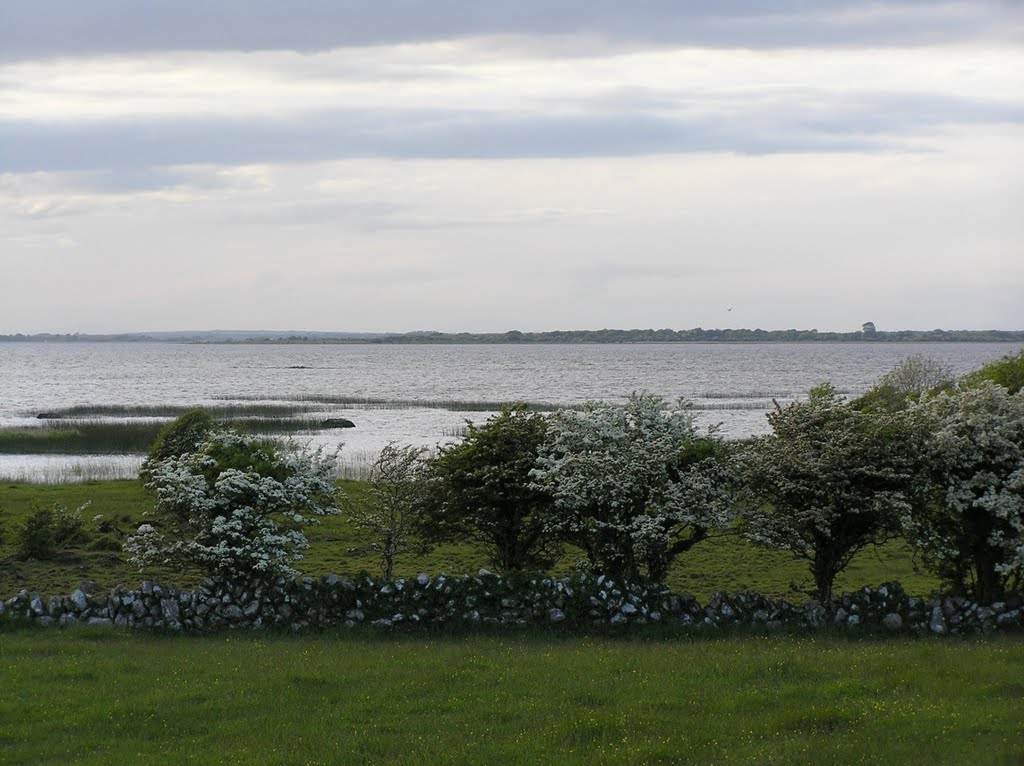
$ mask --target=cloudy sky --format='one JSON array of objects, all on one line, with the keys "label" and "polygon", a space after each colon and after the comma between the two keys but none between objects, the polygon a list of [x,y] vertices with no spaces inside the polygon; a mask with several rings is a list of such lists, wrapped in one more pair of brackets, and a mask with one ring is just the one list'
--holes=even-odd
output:
[{"label": "cloudy sky", "polygon": [[781,0],[558,0],[373,0],[89,0],[0,0],[0,333],[209,329],[292,329],[361,331],[741,327],[853,330],[869,319],[881,329],[1024,329],[1024,4],[1018,0]]}]

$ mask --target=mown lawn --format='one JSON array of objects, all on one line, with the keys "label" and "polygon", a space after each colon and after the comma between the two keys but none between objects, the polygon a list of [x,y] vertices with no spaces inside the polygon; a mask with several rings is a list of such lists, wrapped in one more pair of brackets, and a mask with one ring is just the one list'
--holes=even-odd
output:
[{"label": "mown lawn", "polygon": [[835,638],[754,637],[699,640],[639,640],[556,637],[477,637],[261,636],[161,637],[76,629],[0,633],[0,762],[5,764],[220,763],[270,764],[671,764],[1008,764],[1024,762],[1024,646],[1020,637],[969,641],[917,639],[847,641]]},{"label": "mown lawn", "polygon": [[[82,514],[90,527],[94,516],[101,515],[122,533],[134,530],[154,503],[138,481],[105,481],[53,486],[24,484],[0,485],[0,597],[8,597],[23,588],[46,595],[71,592],[81,579],[93,579],[106,589],[118,584],[134,586],[143,578],[187,587],[202,579],[198,572],[177,572],[155,569],[142,573],[129,565],[121,551],[117,532],[91,533],[91,540],[48,561],[19,561],[15,556],[15,529],[35,503],[47,507],[59,502],[72,510],[87,501],[92,504]],[[756,548],[735,535],[708,540],[678,559],[667,580],[673,590],[705,598],[715,591],[754,591],[777,597],[804,598],[789,587],[794,582],[809,588],[806,563],[788,554]],[[343,517],[332,517],[307,532],[311,545],[299,567],[308,575],[317,577],[331,573],[347,577],[363,571],[379,574],[379,560]],[[917,571],[909,548],[898,541],[878,550],[868,550],[859,555],[838,581],[839,591],[898,580],[910,594],[927,595],[937,587],[936,579]],[[484,551],[468,545],[443,545],[427,553],[412,551],[398,557],[395,576],[412,577],[420,572],[460,574],[475,573],[482,567],[491,567]],[[556,568],[556,573],[569,573],[579,555],[569,551]],[[358,482],[341,482],[348,495],[357,495],[364,486]]]}]

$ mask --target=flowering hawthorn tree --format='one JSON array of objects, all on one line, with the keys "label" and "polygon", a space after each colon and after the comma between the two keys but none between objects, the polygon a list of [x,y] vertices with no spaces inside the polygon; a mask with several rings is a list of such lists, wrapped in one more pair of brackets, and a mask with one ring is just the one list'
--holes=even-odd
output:
[{"label": "flowering hawthorn tree", "polygon": [[537,468],[532,472],[536,482],[554,497],[556,512],[546,517],[546,528],[561,539],[584,550],[594,569],[618,581],[662,581],[676,556],[693,547],[732,520],[731,470],[722,444],[710,436],[700,436],[684,400],[671,407],[659,397],[644,393],[634,393],[625,404],[590,403],[581,411],[561,410],[548,420],[547,438],[540,450]]},{"label": "flowering hawthorn tree", "polygon": [[744,458],[747,489],[744,514],[746,536],[755,543],[774,549],[787,550],[808,561],[819,600],[830,602],[835,577],[848,565],[853,556],[868,545],[882,543],[899,530],[901,519],[912,510],[922,486],[915,433],[901,413],[864,412],[845,403],[829,384],[811,390],[808,400],[777,408],[767,416],[774,433],[754,439],[746,449]]},{"label": "flowering hawthorn tree", "polygon": [[923,552],[926,563],[958,592],[970,593],[981,603],[991,603],[1024,584],[1024,392],[1009,394],[1004,387],[986,381],[923,400],[913,411],[927,436],[926,457],[935,489],[928,503],[906,518],[906,536]]},{"label": "flowering hawthorn tree", "polygon": [[333,479],[335,456],[301,450],[282,450],[266,442],[226,431],[214,431],[192,452],[161,460],[149,468],[146,486],[157,494],[156,523],[142,525],[125,543],[125,549],[139,568],[156,562],[175,567],[196,566],[209,573],[232,578],[264,577],[295,573],[291,565],[308,545],[302,527],[317,521],[317,517],[339,513],[336,503],[337,492]]}]

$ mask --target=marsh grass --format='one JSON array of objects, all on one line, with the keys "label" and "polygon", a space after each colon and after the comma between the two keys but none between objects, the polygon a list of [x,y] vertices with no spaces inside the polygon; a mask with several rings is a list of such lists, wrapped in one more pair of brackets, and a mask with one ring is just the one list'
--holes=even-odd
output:
[{"label": "marsh grass", "polygon": [[125,459],[126,455],[97,456],[106,459],[88,460],[84,459],[70,460],[39,466],[35,465],[22,468],[8,469],[0,475],[0,483],[13,484],[20,483],[44,485],[57,485],[86,482],[121,480],[128,480],[137,478],[142,459],[141,455],[134,459]]},{"label": "marsh grass", "polygon": [[[0,429],[0,454],[55,454],[78,455],[117,454],[145,454],[166,422],[141,416],[122,420],[94,419],[73,419],[45,420],[38,426]],[[324,430],[324,417],[278,417],[257,415],[220,418],[218,423],[245,433],[264,435],[308,434]]]},{"label": "marsh grass", "polygon": [[641,640],[530,635],[506,637],[423,637],[222,635],[199,638],[162,637],[83,629],[71,631],[14,631],[2,635],[0,671],[0,761],[7,764],[210,763],[283,764],[445,763],[562,764],[714,763],[719,764],[1020,763],[1024,757],[1022,737],[1024,649],[1020,637],[969,641],[900,639],[882,641],[784,637],[689,640]]},{"label": "marsh grass", "polygon": [[37,427],[12,428],[0,430],[0,454],[143,454],[158,434],[163,424],[157,421],[49,420]]},{"label": "marsh grass", "polygon": [[695,402],[690,404],[690,409],[694,411],[715,411],[748,410],[771,410],[774,406],[771,402],[755,401],[743,401],[741,402]]},{"label": "marsh grass", "polygon": [[265,403],[247,402],[245,403],[205,405],[84,405],[48,410],[43,414],[52,419],[110,417],[123,419],[144,417],[163,418],[175,418],[197,407],[204,409],[215,419],[256,417],[285,418],[316,410],[315,406],[309,404],[287,403]]},{"label": "marsh grass", "polygon": [[[433,409],[470,412],[499,412],[502,408],[522,404],[528,411],[547,412],[555,411],[568,405],[541,402],[489,401],[446,399],[390,399],[386,398],[340,395],[300,395],[289,398],[289,401],[321,403],[364,409]],[[246,397],[230,397],[231,400],[245,401]]]}]

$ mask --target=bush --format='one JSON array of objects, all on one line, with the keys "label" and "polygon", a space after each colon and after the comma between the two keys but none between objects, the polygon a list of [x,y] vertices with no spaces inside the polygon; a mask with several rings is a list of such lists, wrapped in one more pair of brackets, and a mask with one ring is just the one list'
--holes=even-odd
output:
[{"label": "bush", "polygon": [[685,401],[671,408],[657,396],[634,393],[625,404],[590,403],[581,411],[561,410],[549,419],[547,437],[541,449],[535,479],[555,500],[555,513],[548,515],[546,527],[553,535],[584,550],[594,571],[611,577],[617,582],[662,581],[675,558],[729,523],[732,518],[732,469],[725,447],[714,438],[699,435]]},{"label": "bush", "polygon": [[965,376],[964,383],[968,386],[976,386],[985,381],[989,381],[1005,388],[1011,395],[1020,392],[1024,386],[1024,348],[1016,354],[1008,354],[996,360]]},{"label": "bush", "polygon": [[834,579],[847,566],[854,555],[867,546],[880,544],[899,530],[901,521],[914,505],[923,485],[919,465],[919,444],[903,413],[863,412],[843,402],[829,384],[813,389],[807,401],[778,406],[768,417],[774,433],[753,439],[745,450],[747,494],[744,515],[746,536],[753,542],[769,548],[788,551],[808,561],[818,600],[830,602]]},{"label": "bush", "polygon": [[986,381],[923,401],[913,412],[923,433],[927,434],[925,455],[933,489],[927,501],[906,517],[905,526],[907,538],[922,552],[925,564],[956,592],[968,593],[981,603],[991,603],[1024,584],[1024,391],[1011,395],[1001,386]]},{"label": "bush", "polygon": [[467,433],[460,442],[440,448],[437,456],[429,462],[426,474],[428,490],[417,530],[424,539],[435,542],[471,539],[487,547],[493,565],[502,572],[548,568],[556,558],[559,548],[545,529],[545,520],[552,507],[552,499],[532,482],[531,471],[535,468],[539,448],[545,438],[546,422],[544,416],[526,411],[524,405],[505,409],[481,425],[468,424]]},{"label": "bush", "polygon": [[366,541],[379,547],[381,555],[382,577],[386,581],[391,579],[395,555],[408,549],[415,514],[420,505],[424,487],[420,477],[423,469],[423,448],[409,446],[399,447],[389,443],[382,451],[372,465],[366,493],[345,505],[352,525],[361,531]]},{"label": "bush", "polygon": [[62,505],[55,505],[50,509],[33,504],[29,515],[18,528],[16,534],[16,556],[23,560],[30,558],[44,560],[65,549],[88,540],[81,513],[88,505],[88,502],[73,512]]},{"label": "bush", "polygon": [[856,408],[868,411],[886,411],[893,412],[906,409],[912,401],[917,401],[924,393],[934,393],[952,388],[956,377],[951,367],[940,361],[921,354],[917,354],[903,359],[891,370],[883,375],[871,389],[852,404]]},{"label": "bush", "polygon": [[196,566],[205,572],[230,578],[268,577],[295,573],[291,566],[308,544],[302,528],[317,521],[316,517],[338,513],[336,505],[338,491],[332,478],[336,458],[302,450],[282,451],[267,442],[225,431],[214,431],[193,451],[163,459],[151,467],[146,486],[157,494],[156,518],[153,524],[143,524],[125,543],[124,548],[139,569],[156,562],[178,568]]},{"label": "bush", "polygon": [[140,471],[143,478],[148,479],[151,472],[160,461],[181,456],[195,451],[216,427],[216,423],[211,415],[202,409],[194,409],[184,413],[161,430],[152,444]]}]

